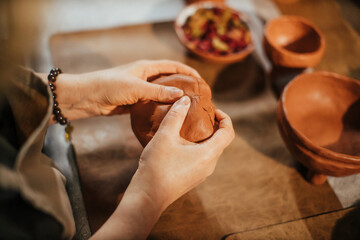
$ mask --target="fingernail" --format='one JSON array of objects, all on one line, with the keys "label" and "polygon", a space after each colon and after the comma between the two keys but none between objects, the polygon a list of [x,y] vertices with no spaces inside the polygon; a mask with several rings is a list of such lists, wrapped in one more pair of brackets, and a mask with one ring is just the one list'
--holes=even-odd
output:
[{"label": "fingernail", "polygon": [[183,94],[183,90],[176,88],[171,88],[170,93],[170,97],[173,98],[178,98],[182,96]]},{"label": "fingernail", "polygon": [[180,104],[184,105],[188,105],[190,102],[190,98],[187,96],[185,96],[180,99]]}]

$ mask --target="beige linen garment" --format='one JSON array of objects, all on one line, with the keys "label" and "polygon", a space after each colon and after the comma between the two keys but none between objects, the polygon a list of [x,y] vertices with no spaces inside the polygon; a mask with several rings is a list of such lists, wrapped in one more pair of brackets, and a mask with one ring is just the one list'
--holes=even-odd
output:
[{"label": "beige linen garment", "polygon": [[12,190],[19,192],[23,199],[29,202],[33,207],[50,215],[56,219],[63,227],[62,238],[67,239],[71,239],[75,233],[75,224],[68,196],[65,187],[65,177],[59,172],[50,159],[41,152],[48,123],[49,118],[51,117],[53,100],[50,89],[36,76],[32,72],[22,68],[13,68],[2,76],[7,88],[5,94],[13,114],[16,126],[17,139],[19,139],[19,151],[16,158],[14,168],[0,164],[0,188]]}]

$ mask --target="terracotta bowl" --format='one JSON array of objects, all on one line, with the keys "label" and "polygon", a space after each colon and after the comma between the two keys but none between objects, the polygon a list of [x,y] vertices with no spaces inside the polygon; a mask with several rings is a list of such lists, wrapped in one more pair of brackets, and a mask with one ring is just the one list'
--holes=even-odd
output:
[{"label": "terracotta bowl", "polygon": [[300,75],[290,82],[285,88],[278,103],[277,114],[278,126],[283,139],[288,148],[295,158],[309,169],[308,176],[309,180],[315,184],[323,184],[326,180],[326,175],[337,176],[343,176],[360,173],[360,82],[345,76],[328,72],[317,72],[313,73],[305,73]]},{"label": "terracotta bowl", "polygon": [[227,6],[220,1],[198,1],[185,7],[180,13],[175,21],[174,26],[177,35],[180,41],[189,51],[202,58],[213,62],[222,63],[231,63],[235,62],[240,61],[245,58],[254,50],[254,46],[252,40],[247,47],[239,52],[222,56],[218,56],[196,49],[189,47],[189,42],[186,38],[182,27],[189,16],[195,13],[198,9],[205,8],[209,8],[216,7],[225,9],[229,9],[233,11],[238,13],[242,21],[243,21],[247,24],[246,15]]},{"label": "terracotta bowl", "polygon": [[282,16],[267,23],[265,28],[264,41],[265,49],[272,62],[276,65],[285,67],[300,68],[313,67],[319,63],[324,53],[325,47],[325,41],[323,36],[317,27],[315,26],[309,21],[304,18],[296,16]]}]

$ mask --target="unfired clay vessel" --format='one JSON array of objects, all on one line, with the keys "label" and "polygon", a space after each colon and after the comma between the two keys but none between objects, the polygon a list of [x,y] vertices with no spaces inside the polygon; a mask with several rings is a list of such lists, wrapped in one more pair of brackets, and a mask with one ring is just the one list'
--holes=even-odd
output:
[{"label": "unfired clay vessel", "polygon": [[[173,75],[160,77],[152,81],[152,83],[176,87],[182,89],[185,95],[189,96],[191,100],[191,105],[181,130],[179,135],[190,142],[200,142],[210,137],[213,133],[216,127],[215,114],[215,109],[211,99],[212,97],[210,88],[206,82],[203,79],[179,74],[175,74]],[[152,138],[158,129],[161,122],[171,107],[172,103],[165,104],[152,101],[145,102],[139,102],[131,107],[131,122],[133,130],[140,143],[145,147]]]},{"label": "unfired clay vessel", "polygon": [[323,184],[326,180],[326,175],[337,176],[344,176],[356,173],[360,173],[360,82],[356,80],[338,74],[327,72],[317,72],[299,75],[286,86],[278,103],[277,118],[280,132],[288,148],[295,158],[309,169],[308,176],[312,183],[317,184]]},{"label": "unfired clay vessel", "polygon": [[275,65],[286,67],[299,68],[313,67],[319,63],[324,53],[325,47],[325,41],[323,36],[319,29],[309,21],[304,18],[296,16],[286,16],[286,15],[270,21],[266,24],[264,36],[264,41],[265,49],[267,54]]},{"label": "unfired clay vessel", "polygon": [[[176,19],[174,25],[175,30],[179,40],[189,51],[202,58],[209,61],[218,63],[222,63],[226,64],[240,61],[247,57],[249,54],[253,52],[254,48],[253,42],[251,41],[246,48],[237,53],[234,53],[222,56],[218,56],[196,49],[189,47],[188,41],[186,38],[182,27],[185,23],[188,17],[195,13],[198,9],[203,8],[210,8],[215,7],[227,9],[230,9],[235,12],[239,12],[229,7],[221,1],[197,1],[185,7],[180,13]],[[239,13],[240,18],[246,23],[247,23],[246,17],[244,13]]]}]

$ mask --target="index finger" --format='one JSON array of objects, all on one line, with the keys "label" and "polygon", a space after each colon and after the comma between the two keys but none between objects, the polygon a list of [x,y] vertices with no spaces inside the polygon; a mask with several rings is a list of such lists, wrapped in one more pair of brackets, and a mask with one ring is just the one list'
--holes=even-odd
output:
[{"label": "index finger", "polygon": [[219,121],[219,128],[214,134],[211,138],[204,142],[203,145],[210,149],[214,149],[217,151],[222,150],[228,146],[232,141],[234,139],[235,135],[233,127],[232,122],[229,116],[221,110],[217,109],[215,112],[216,119]]},{"label": "index finger", "polygon": [[150,63],[151,67],[145,70],[145,74],[147,78],[153,76],[155,76],[161,74],[174,74],[178,73],[182,74],[189,75],[200,78],[200,74],[194,69],[182,63],[176,61],[166,60],[160,60],[156,61],[150,61]]}]

